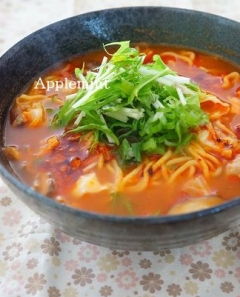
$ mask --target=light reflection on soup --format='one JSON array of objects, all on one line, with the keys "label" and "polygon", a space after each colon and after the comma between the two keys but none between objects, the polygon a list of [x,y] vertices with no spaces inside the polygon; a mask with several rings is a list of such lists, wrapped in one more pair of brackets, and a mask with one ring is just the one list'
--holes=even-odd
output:
[{"label": "light reflection on soup", "polygon": [[121,167],[116,157],[115,146],[102,142],[95,145],[93,131],[64,134],[65,128],[50,129],[50,124],[54,116],[68,96],[75,93],[79,86],[73,69],[80,67],[85,63],[85,69],[92,69],[100,64],[104,55],[103,51],[91,52],[72,59],[56,66],[35,80],[25,93],[17,98],[9,113],[5,131],[5,152],[10,161],[12,167],[21,180],[40,192],[64,204],[84,210],[106,214],[147,216],[183,213],[205,208],[216,205],[240,195],[240,146],[239,142],[240,130],[240,82],[237,68],[217,58],[200,53],[187,50],[165,47],[145,45],[137,45],[141,52],[146,52],[145,63],[151,62],[154,54],[159,54],[164,62],[179,75],[191,78],[192,81],[198,84],[205,95],[200,98],[201,107],[205,113],[209,115],[210,122],[194,130],[195,136],[187,145],[178,150],[173,147],[168,148],[164,154],[144,154],[140,164],[136,163]]}]

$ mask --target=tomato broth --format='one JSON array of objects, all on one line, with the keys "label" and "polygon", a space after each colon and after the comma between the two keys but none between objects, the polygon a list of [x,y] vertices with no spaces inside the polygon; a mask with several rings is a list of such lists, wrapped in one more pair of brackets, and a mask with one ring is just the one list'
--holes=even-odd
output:
[{"label": "tomato broth", "polygon": [[107,142],[105,138],[95,144],[95,135],[93,130],[74,132],[72,122],[65,126],[53,127],[51,123],[64,102],[82,88],[84,81],[79,82],[75,72],[75,68],[85,69],[82,74],[86,75],[87,71],[98,68],[104,56],[110,57],[104,50],[89,52],[55,65],[33,81],[24,94],[19,94],[9,112],[5,129],[5,153],[13,169],[21,180],[36,190],[59,202],[82,210],[111,215],[138,216],[146,216],[174,214],[179,212],[170,212],[177,205],[184,205],[183,213],[196,210],[195,206],[189,210],[184,204],[194,200],[204,201],[199,208],[207,208],[234,198],[240,195],[240,161],[238,157],[240,152],[239,138],[240,134],[240,84],[238,68],[217,57],[186,49],[159,46],[153,45],[139,44],[134,47],[146,55],[144,64],[152,63],[155,55],[159,55],[164,63],[178,75],[186,77],[199,86],[203,95],[200,100],[201,109],[209,116],[209,122],[190,129],[194,134],[194,138],[180,149],[170,145],[163,153],[143,153],[141,162],[131,162],[121,165],[121,159],[116,152],[116,144]]}]

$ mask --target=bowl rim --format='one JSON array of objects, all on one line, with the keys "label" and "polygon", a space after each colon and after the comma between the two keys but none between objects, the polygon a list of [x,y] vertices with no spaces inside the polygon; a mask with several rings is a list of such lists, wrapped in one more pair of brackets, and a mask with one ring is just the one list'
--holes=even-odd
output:
[{"label": "bowl rim", "polygon": [[9,51],[16,50],[17,46],[37,33],[47,29],[51,29],[52,26],[56,26],[61,23],[71,21],[72,19],[83,18],[87,18],[93,16],[97,16],[100,14],[107,12],[114,12],[128,10],[153,10],[173,12],[192,14],[194,14],[199,17],[202,16],[209,17],[216,20],[228,22],[232,25],[240,26],[240,21],[235,20],[228,17],[200,10],[178,7],[154,5],[135,5],[137,6],[132,6],[118,7],[102,9],[95,10],[71,16],[51,23],[35,30],[19,40],[9,48],[0,56],[0,60],[9,54]]},{"label": "bowl rim", "polygon": [[[203,217],[207,217],[210,215],[220,213],[228,209],[230,209],[240,204],[240,196],[216,206],[201,210],[177,215],[167,215],[155,216],[151,215],[141,216],[129,216],[105,214],[89,211],[79,209],[68,205],[62,204],[49,197],[46,196],[36,191],[16,177],[0,163],[0,175],[11,190],[11,184],[25,194],[29,195],[40,202],[56,209],[63,210],[80,217],[112,223],[125,223],[127,224],[133,222],[147,225],[166,224],[176,223],[195,219]],[[16,50],[23,43],[39,32],[46,30],[63,23],[71,21],[73,19],[95,17],[106,12],[113,12],[129,10],[154,10],[195,14],[197,16],[203,16],[212,18],[216,20],[229,22],[230,24],[238,26],[240,29],[240,22],[220,15],[199,10],[184,8],[165,6],[143,6],[131,6],[111,8],[101,9],[88,12],[76,15],[51,23],[36,30],[21,39],[0,56],[0,63],[9,57],[10,53]],[[15,196],[17,196],[15,191]]]}]

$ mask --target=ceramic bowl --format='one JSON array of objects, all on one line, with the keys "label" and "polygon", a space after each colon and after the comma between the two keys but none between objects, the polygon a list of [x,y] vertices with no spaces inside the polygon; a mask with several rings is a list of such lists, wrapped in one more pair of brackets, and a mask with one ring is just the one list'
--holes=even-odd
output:
[{"label": "ceramic bowl", "polygon": [[[236,64],[240,65],[240,23],[221,17],[210,14],[189,10],[161,7],[130,7],[92,12],[60,21],[43,28],[26,37],[6,52],[0,59],[0,130],[1,148],[3,144],[4,125],[7,112],[14,99],[34,77],[53,64],[67,58],[87,51],[101,48],[103,43],[124,40],[129,40],[135,43],[143,42],[157,44],[185,47],[205,52],[219,56]],[[79,210],[60,204],[34,191],[28,186],[24,184],[14,175],[8,162],[1,151],[0,158],[0,173],[3,179],[16,195],[30,208],[63,231],[84,241],[116,249],[139,250],[155,250],[179,247],[195,243],[217,235],[236,225],[240,215],[240,199],[238,198],[222,205],[205,210],[183,215],[156,217],[125,217],[107,216]]]}]

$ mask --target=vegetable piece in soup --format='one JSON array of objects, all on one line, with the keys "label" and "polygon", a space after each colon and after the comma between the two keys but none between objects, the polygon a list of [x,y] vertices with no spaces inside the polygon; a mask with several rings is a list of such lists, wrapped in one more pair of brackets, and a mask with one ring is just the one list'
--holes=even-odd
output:
[{"label": "vegetable piece in soup", "polygon": [[5,133],[5,153],[13,169],[22,181],[41,193],[59,202],[82,210],[105,214],[131,216],[156,216],[179,214],[205,209],[223,203],[240,195],[240,102],[240,91],[239,69],[218,58],[191,50],[142,44],[131,46],[128,41],[106,44],[102,50],[86,53],[54,66],[37,78],[25,92],[16,98],[9,112]]}]

